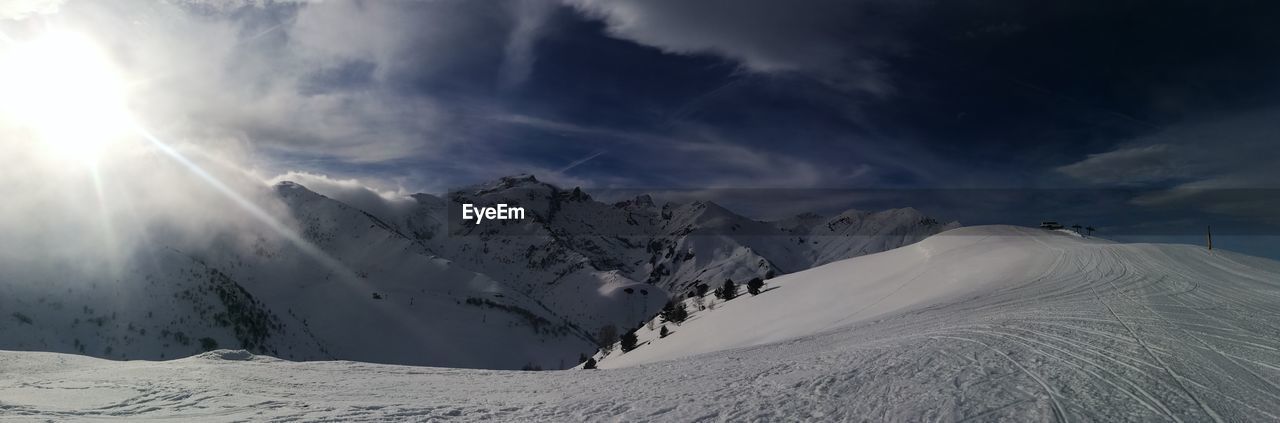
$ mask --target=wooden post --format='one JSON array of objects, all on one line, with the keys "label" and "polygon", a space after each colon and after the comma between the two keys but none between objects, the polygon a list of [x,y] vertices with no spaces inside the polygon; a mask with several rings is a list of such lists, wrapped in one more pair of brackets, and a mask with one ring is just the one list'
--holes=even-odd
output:
[{"label": "wooden post", "polygon": [[1207,248],[1211,251],[1213,247],[1212,241],[1211,226],[1207,226],[1206,229],[1206,236]]}]

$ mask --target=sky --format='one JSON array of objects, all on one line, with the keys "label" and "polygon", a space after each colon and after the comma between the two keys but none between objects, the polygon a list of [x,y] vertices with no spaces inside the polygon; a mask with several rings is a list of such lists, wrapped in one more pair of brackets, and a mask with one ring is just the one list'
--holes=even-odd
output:
[{"label": "sky", "polygon": [[[1067,190],[1110,201],[1091,210],[1134,228],[1137,212],[1160,209],[1159,218],[1186,223],[1173,235],[1198,237],[1202,222],[1228,225],[1240,233],[1278,234],[1273,189],[1280,188],[1280,77],[1280,6],[1271,2],[805,0],[705,0],[326,1],[322,2],[16,0],[0,5],[0,32],[18,42],[53,27],[74,31],[93,40],[127,80],[127,107],[149,132],[229,173],[264,181],[291,179],[318,190],[365,189],[389,199],[416,192],[437,192],[523,172],[560,185],[603,189],[702,190],[737,188],[827,193],[831,190],[898,190],[964,197],[968,190]],[[984,202],[989,207],[957,212],[954,205],[907,204],[969,223],[1041,220]],[[1260,246],[1250,251],[1280,253]]]}]

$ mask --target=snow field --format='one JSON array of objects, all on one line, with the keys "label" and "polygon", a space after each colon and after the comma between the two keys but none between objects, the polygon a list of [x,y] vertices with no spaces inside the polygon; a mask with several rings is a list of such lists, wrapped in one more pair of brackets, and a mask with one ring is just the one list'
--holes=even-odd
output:
[{"label": "snow field", "polygon": [[141,419],[311,421],[319,420],[682,421],[872,420],[881,421],[1280,421],[1280,264],[1273,261],[1181,245],[1118,244],[1031,229],[997,226],[956,229],[909,247],[843,261],[771,280],[761,296],[747,295],[693,315],[671,335],[600,362],[607,369],[536,372],[471,370],[365,364],[354,362],[291,362],[259,357],[244,361],[209,355],[167,362],[115,362],[54,353],[0,352],[0,420]]}]

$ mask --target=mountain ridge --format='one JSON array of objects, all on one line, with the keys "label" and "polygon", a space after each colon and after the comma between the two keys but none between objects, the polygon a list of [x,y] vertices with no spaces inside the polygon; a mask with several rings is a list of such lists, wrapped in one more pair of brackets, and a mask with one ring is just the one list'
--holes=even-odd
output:
[{"label": "mountain ridge", "polygon": [[[630,204],[602,203],[580,188],[563,189],[526,174],[475,184],[444,196],[416,193],[397,203],[357,207],[361,203],[315,191],[297,182],[283,181],[268,187],[262,197],[280,202],[278,225],[251,225],[218,234],[202,245],[176,251],[161,237],[140,248],[119,272],[93,272],[61,281],[56,266],[1,266],[0,296],[0,330],[19,334],[0,339],[0,347],[80,353],[115,359],[165,359],[198,353],[210,347],[239,348],[296,360],[347,359],[384,363],[493,368],[565,368],[594,351],[602,329],[632,327],[654,315],[668,300],[699,284],[803,270],[815,262],[902,246],[942,229],[945,225],[916,225],[901,217],[821,235],[834,239],[861,239],[856,230],[876,228],[905,234],[867,236],[883,242],[848,241],[858,249],[832,241],[791,245],[799,235],[779,229],[777,223],[754,221],[708,201],[657,205],[652,196],[636,196]],[[519,204],[530,209],[530,219],[467,227],[453,219],[457,207],[463,202]],[[79,321],[63,322],[59,310],[88,309]],[[294,238],[274,234],[278,229],[293,232]]]}]

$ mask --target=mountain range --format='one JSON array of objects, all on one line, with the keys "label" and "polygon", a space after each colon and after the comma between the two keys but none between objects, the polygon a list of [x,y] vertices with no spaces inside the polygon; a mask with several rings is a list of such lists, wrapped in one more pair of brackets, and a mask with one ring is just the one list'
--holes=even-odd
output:
[{"label": "mountain range", "polygon": [[[647,194],[615,203],[597,201],[580,188],[563,189],[524,174],[457,189],[443,195],[415,194],[390,207],[357,207],[288,181],[269,187],[285,215],[277,216],[288,236],[246,230],[220,235],[201,248],[180,249],[157,240],[136,251],[118,268],[95,272],[74,272],[53,262],[6,265],[0,272],[0,349],[69,352],[114,359],[174,359],[218,348],[237,348],[294,360],[343,359],[385,363],[482,368],[568,368],[595,352],[602,327],[630,328],[653,317],[671,296],[682,295],[698,284],[784,275],[839,260],[900,247],[960,225],[941,223],[909,207],[873,212],[850,210],[831,217],[808,213],[776,221],[752,220],[709,201],[658,204]],[[527,210],[526,220],[463,223],[457,211],[461,204],[510,204]]]}]

